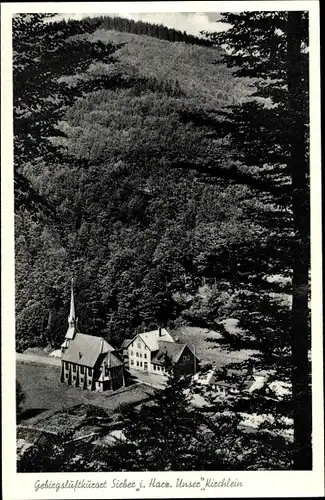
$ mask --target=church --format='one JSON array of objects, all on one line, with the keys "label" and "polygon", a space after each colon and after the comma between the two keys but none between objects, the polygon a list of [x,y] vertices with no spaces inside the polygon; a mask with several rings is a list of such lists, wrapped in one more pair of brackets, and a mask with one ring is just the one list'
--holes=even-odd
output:
[{"label": "church", "polygon": [[78,331],[74,300],[73,280],[72,279],[71,289],[70,313],[68,319],[68,329],[64,341],[61,346],[61,382],[77,387],[93,391],[98,391],[115,390],[125,385],[124,363],[114,348],[102,337],[87,335]]}]

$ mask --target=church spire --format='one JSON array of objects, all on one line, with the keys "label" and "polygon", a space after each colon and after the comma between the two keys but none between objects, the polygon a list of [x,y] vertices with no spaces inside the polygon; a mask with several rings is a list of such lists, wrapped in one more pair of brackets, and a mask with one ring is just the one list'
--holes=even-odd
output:
[{"label": "church spire", "polygon": [[71,292],[70,307],[70,311],[68,319],[69,326],[71,327],[75,326],[76,322],[75,308],[74,299],[74,291],[73,287],[74,281],[72,277],[71,282]]},{"label": "church spire", "polygon": [[73,287],[74,281],[72,277],[71,284],[71,289],[70,308],[70,312],[68,318],[68,329],[65,336],[65,339],[61,346],[61,353],[64,353],[67,348],[68,348],[70,343],[78,332],[77,325],[77,320],[75,310],[74,295],[74,291]]}]

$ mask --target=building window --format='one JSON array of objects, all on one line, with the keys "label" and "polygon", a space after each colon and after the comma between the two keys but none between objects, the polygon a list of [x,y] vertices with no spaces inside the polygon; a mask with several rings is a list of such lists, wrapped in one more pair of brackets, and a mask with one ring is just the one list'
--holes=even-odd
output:
[{"label": "building window", "polygon": [[90,368],[88,368],[88,376],[91,376],[92,374],[92,369]]},{"label": "building window", "polygon": [[155,372],[156,370],[156,365],[153,365],[153,368]]},{"label": "building window", "polygon": [[131,365],[134,365],[134,362],[132,358],[131,363]]},{"label": "building window", "polygon": [[138,343],[137,346],[138,349],[141,349],[141,343]]},{"label": "building window", "polygon": [[81,365],[80,370],[81,375],[84,375],[84,366],[82,366]]},{"label": "building window", "polygon": [[142,353],[140,353],[139,356],[142,357]]},{"label": "building window", "polygon": [[137,352],[136,351],[136,356],[139,357],[139,353]]},{"label": "building window", "polygon": [[137,360],[136,365],[139,366],[139,361],[138,362]]},{"label": "building window", "polygon": [[73,364],[72,369],[75,374],[76,371],[76,366],[77,365]]},{"label": "building window", "polygon": [[65,364],[65,369],[68,370],[69,368],[69,363],[67,362],[63,363]]},{"label": "building window", "polygon": [[140,362],[140,367],[142,367],[142,362]]},{"label": "building window", "polygon": [[130,355],[134,356],[132,355],[134,354],[132,350],[130,351]]},{"label": "building window", "polygon": [[147,354],[145,352],[144,357],[146,360],[147,358]]}]

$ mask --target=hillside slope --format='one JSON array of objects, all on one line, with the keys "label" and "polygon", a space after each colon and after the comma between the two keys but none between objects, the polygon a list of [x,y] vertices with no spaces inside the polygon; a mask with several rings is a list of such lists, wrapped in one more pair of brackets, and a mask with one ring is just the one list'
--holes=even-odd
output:
[{"label": "hillside slope", "polygon": [[120,69],[136,77],[155,78],[158,82],[177,81],[188,99],[195,99],[198,107],[203,104],[212,110],[219,109],[225,105],[241,102],[246,96],[248,92],[248,86],[240,79],[235,79],[230,69],[220,63],[221,53],[220,49],[215,47],[204,47],[196,45],[187,45],[181,42],[171,43],[165,40],[158,40],[145,35],[139,35],[109,30],[99,30],[90,38],[107,42],[112,42],[123,45],[117,52],[120,62]]},{"label": "hillside slope", "polygon": [[[209,138],[204,127],[184,122],[181,114],[189,112],[214,114],[228,104],[245,99],[249,92],[248,86],[238,82],[224,66],[215,64],[220,54],[213,48],[160,40],[146,36],[102,30],[93,34],[93,39],[123,44],[116,53],[118,63],[113,65],[94,64],[89,70],[90,74],[113,72],[120,75],[121,86],[114,90],[99,90],[77,101],[67,112],[65,121],[60,125],[67,133],[67,139],[63,140],[71,159],[59,166],[37,162],[23,166],[23,172],[55,209],[60,222],[59,227],[47,222],[39,223],[22,214],[16,218],[16,296],[18,349],[51,343],[55,348],[62,341],[68,309],[69,279],[74,274],[80,327],[88,333],[104,335],[117,344],[136,329],[154,327],[158,324],[173,325],[182,319],[193,302],[174,300],[178,292],[194,297],[203,276],[213,276],[223,289],[222,301],[216,291],[207,307],[211,316],[227,314],[232,303],[229,282],[238,280],[238,261],[243,259],[243,250],[263,238],[263,229],[251,219],[246,201],[248,190],[242,186],[208,185],[198,181],[190,170],[175,168],[178,162],[224,160],[219,140]],[[195,321],[198,315],[203,322],[201,306],[196,303],[187,321]]]}]

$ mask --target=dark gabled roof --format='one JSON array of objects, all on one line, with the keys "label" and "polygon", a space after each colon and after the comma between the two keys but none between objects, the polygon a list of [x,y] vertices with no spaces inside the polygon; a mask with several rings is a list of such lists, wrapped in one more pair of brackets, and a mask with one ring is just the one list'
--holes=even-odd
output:
[{"label": "dark gabled roof", "polygon": [[121,345],[121,348],[127,348],[133,340],[133,338],[131,339],[124,339]]},{"label": "dark gabled roof", "polygon": [[104,353],[100,354],[98,360],[98,364],[100,364],[105,360],[103,359],[107,359],[107,366],[108,368],[112,368],[125,365],[124,364],[123,362],[120,358],[116,352],[117,351],[112,351]]},{"label": "dark gabled roof", "polygon": [[155,364],[164,365],[166,360],[166,357],[170,359],[173,364],[178,362],[183,351],[187,345],[185,344],[172,342],[162,341],[158,341],[159,348],[158,352],[154,353],[151,363]]},{"label": "dark gabled roof", "polygon": [[70,343],[68,348],[62,355],[61,360],[70,362],[89,367],[94,367],[100,356],[114,350],[112,346],[105,341],[102,337],[93,336],[77,333],[74,339]]}]

